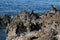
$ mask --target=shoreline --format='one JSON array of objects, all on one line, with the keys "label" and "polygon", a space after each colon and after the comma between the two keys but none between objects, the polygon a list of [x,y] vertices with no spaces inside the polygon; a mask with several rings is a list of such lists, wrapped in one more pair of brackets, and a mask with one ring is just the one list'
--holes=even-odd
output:
[{"label": "shoreline", "polygon": [[20,13],[12,15],[13,16],[10,16],[6,14],[2,15],[0,18],[0,27],[3,27],[4,28],[5,26],[6,30],[5,31],[7,36],[6,39],[7,40],[35,40],[33,39],[40,40],[56,40],[54,39],[58,40],[60,39],[55,37],[60,37],[56,35],[60,35],[60,31],[59,33],[60,29],[60,10],[57,10],[52,4],[50,10],[51,11],[41,13],[35,14],[33,10],[30,12],[25,10],[20,12]]}]

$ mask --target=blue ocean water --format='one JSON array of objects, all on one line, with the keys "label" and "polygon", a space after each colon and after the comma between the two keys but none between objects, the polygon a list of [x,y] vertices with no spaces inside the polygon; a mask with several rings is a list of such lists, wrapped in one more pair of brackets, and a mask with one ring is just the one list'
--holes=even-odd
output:
[{"label": "blue ocean water", "polygon": [[[27,11],[35,10],[33,11],[37,13],[38,12],[42,12],[49,11],[50,7],[51,3],[52,4],[58,9],[60,9],[60,0],[0,0],[0,15],[5,14],[3,13],[11,15],[16,14],[23,10],[29,10]],[[6,37],[5,38],[6,35],[4,31],[0,29],[0,40],[4,40]]]},{"label": "blue ocean water", "polygon": [[0,15],[6,13],[11,15],[19,12],[22,10],[30,10],[28,11],[33,10],[35,11],[33,12],[41,12],[48,11],[50,9],[50,5],[53,4],[58,10],[60,7],[60,0],[0,0]]},{"label": "blue ocean water", "polygon": [[6,36],[5,29],[0,29],[0,40],[6,40]]}]

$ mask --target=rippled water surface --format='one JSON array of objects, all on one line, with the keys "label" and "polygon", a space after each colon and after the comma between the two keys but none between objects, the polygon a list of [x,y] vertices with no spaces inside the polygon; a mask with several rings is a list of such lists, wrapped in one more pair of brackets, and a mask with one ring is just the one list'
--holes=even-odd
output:
[{"label": "rippled water surface", "polygon": [[[50,7],[51,3],[52,4],[58,9],[60,9],[60,0],[0,0],[0,15],[4,14],[5,13],[9,14],[10,15],[20,12],[22,10],[29,10],[27,11],[34,10],[36,12],[42,12],[49,11]],[[5,34],[4,30],[0,29],[0,40],[4,40],[6,35]]]},{"label": "rippled water surface", "polygon": [[5,40],[6,38],[6,36],[5,29],[0,29],[0,40]]},{"label": "rippled water surface", "polygon": [[41,12],[48,11],[50,7],[51,3],[52,4],[59,9],[60,7],[60,0],[0,0],[0,14],[7,13],[11,15],[15,13],[20,12],[22,10],[30,10],[28,11],[33,10],[36,12]]}]

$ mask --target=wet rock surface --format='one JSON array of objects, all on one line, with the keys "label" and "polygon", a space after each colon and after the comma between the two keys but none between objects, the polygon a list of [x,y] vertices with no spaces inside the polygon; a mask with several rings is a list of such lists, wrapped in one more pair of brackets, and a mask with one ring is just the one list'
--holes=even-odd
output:
[{"label": "wet rock surface", "polygon": [[[23,11],[18,14],[14,15],[10,17],[11,16],[6,15],[2,17],[1,16],[1,21],[0,22],[2,26],[2,22],[3,22],[6,27],[6,33],[7,35],[6,40],[60,40],[60,11],[59,11],[53,6],[51,6],[51,8],[49,12],[47,12],[36,14],[32,11],[33,12]],[[3,20],[4,21],[2,21],[2,20]]]}]

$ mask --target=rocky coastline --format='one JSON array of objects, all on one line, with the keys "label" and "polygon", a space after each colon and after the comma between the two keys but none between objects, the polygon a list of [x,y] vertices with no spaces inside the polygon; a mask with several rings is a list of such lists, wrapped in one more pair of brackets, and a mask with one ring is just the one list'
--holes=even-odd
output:
[{"label": "rocky coastline", "polygon": [[57,10],[52,4],[49,12],[47,12],[35,14],[34,11],[32,11],[30,12],[25,10],[21,12],[18,14],[11,16],[10,16],[6,14],[4,14],[4,15],[0,17],[0,29],[3,28],[7,29],[5,30],[7,37],[6,35],[6,40],[60,40],[60,10]]}]

